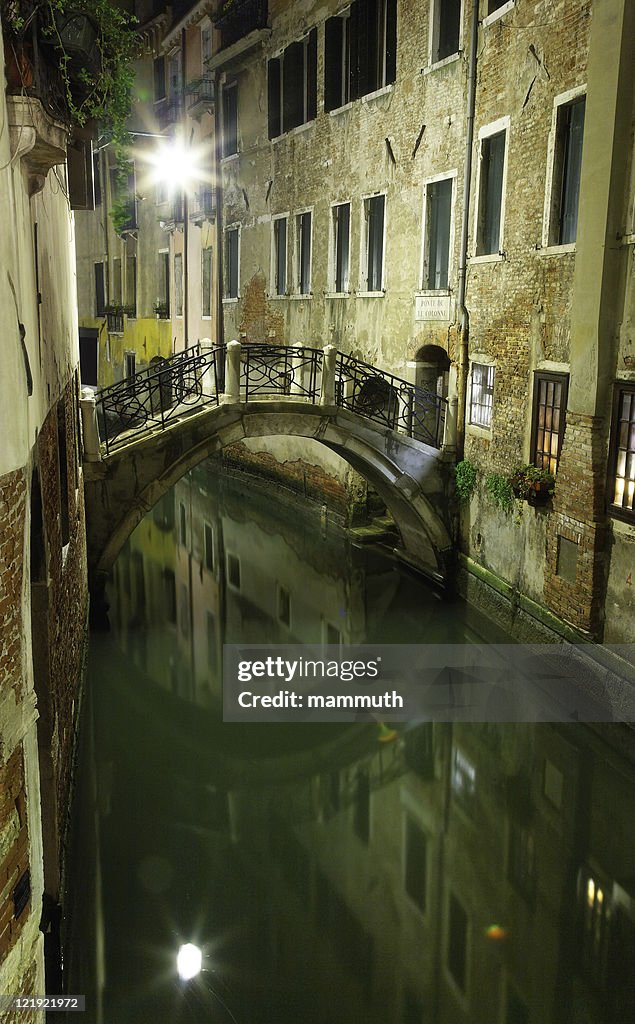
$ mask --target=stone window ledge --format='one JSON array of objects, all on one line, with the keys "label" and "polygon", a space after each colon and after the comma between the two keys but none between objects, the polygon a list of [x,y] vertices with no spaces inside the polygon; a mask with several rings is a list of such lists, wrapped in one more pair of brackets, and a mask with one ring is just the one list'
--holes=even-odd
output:
[{"label": "stone window ledge", "polygon": [[7,96],[7,105],[12,159],[19,158],[24,161],[28,170],[30,196],[42,189],[48,173],[53,166],[65,163],[66,159],[69,130],[67,126],[53,119],[44,109],[41,102],[36,97],[16,96]]}]

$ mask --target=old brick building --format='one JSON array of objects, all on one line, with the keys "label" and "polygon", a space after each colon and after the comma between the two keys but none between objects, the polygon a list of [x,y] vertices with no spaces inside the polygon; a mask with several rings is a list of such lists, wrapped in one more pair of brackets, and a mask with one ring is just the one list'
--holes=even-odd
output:
[{"label": "old brick building", "polygon": [[[224,336],[318,346],[329,343],[444,394],[448,398],[445,444],[474,465],[478,477],[471,501],[461,510],[460,539],[464,587],[564,630],[563,621],[610,643],[632,640],[634,524],[632,290],[633,202],[633,8],[622,0],[594,4],[583,0],[494,0],[412,3],[407,0],[355,0],[351,4],[234,1],[217,8],[218,49],[210,63],[220,77],[220,95],[231,91],[235,101],[224,129],[236,143],[222,156]],[[512,498],[509,479],[526,463],[557,475],[553,500],[542,509]]]},{"label": "old brick building", "polygon": [[[0,452],[0,992],[14,994],[41,994],[45,991],[44,955],[53,949],[62,884],[61,867],[85,641],[87,605],[85,530],[81,458],[77,329],[73,230],[66,165],[69,134],[65,123],[51,110],[45,89],[26,94],[16,77],[10,42],[0,49],[0,202],[2,237],[0,244],[0,300],[4,321],[0,411],[2,444]],[[23,1012],[7,1020],[41,1020],[43,1014]]]}]

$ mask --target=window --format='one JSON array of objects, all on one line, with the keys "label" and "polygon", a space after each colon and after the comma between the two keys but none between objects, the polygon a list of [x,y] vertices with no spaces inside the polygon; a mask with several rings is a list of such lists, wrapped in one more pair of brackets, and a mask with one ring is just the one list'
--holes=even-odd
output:
[{"label": "window", "polygon": [[217,666],[217,652],[218,648],[217,641],[215,616],[209,611],[207,611],[206,621],[207,629],[207,662],[210,669],[215,670]]},{"label": "window", "polygon": [[274,294],[279,295],[286,295],[287,245],[287,216],[275,218],[273,222],[273,272]]},{"label": "window", "polygon": [[189,633],[190,621],[189,611],[188,590],[186,584],[182,583],[180,587],[180,624],[181,632],[184,637],[187,637]]},{"label": "window", "polygon": [[459,51],[459,42],[461,15],[461,0],[433,0],[431,52],[431,62],[436,63],[443,60]]},{"label": "window", "polygon": [[480,142],[480,167],[476,251],[476,255],[491,255],[500,253],[503,209],[504,181],[506,138],[507,134],[506,129],[489,134],[484,134]]},{"label": "window", "polygon": [[355,781],[355,796],[353,812],[353,824],[354,832],[363,843],[368,844],[370,835],[370,782],[368,770],[360,769],[357,773]]},{"label": "window", "polygon": [[453,178],[428,183],[426,187],[426,204],[423,289],[448,289],[449,277],[451,216],[452,209]]},{"label": "window", "polygon": [[492,416],[495,369],[493,365],[474,363],[472,365],[470,399],[470,410],[469,423],[485,428],[491,428]]},{"label": "window", "polygon": [[460,749],[455,747],[453,751],[451,784],[453,797],[456,801],[467,813],[472,814],[475,808],[476,788],[476,770],[473,764]]},{"label": "window", "polygon": [[168,67],[169,89],[170,97],[176,97],[180,95],[182,87],[182,68],[181,51],[178,50],[170,56],[168,62]]},{"label": "window", "polygon": [[105,315],[106,309],[105,269],[104,262],[99,262],[94,264],[95,291],[95,314],[97,317]]},{"label": "window", "polygon": [[169,569],[164,569],[162,574],[163,586],[163,595],[166,620],[176,624],[176,586],[175,575],[173,571]]},{"label": "window", "polygon": [[126,378],[130,378],[134,377],[136,370],[136,353],[132,350],[124,352],[124,374]]},{"label": "window", "polygon": [[238,132],[237,125],[238,103],[238,91],[236,82],[222,87],[222,117],[223,121],[222,144],[222,157],[225,158],[238,153]]},{"label": "window", "polygon": [[615,389],[609,465],[610,469],[609,496],[610,511],[615,515],[627,519],[635,519],[635,384],[618,384]]},{"label": "window", "polygon": [[166,75],[165,58],[161,56],[154,59],[153,66],[154,88],[154,101],[157,102],[166,98]]},{"label": "window", "polygon": [[394,82],[396,75],[397,7],[396,0],[354,0],[347,12],[327,20],[325,34],[325,110],[332,110],[346,103],[378,90]]},{"label": "window", "polygon": [[213,251],[211,247],[202,248],[201,257],[201,311],[203,318],[211,317],[212,303],[212,255]]},{"label": "window", "polygon": [[532,900],[534,895],[535,881],[535,856],[533,830],[527,826],[515,821],[510,822],[508,861],[508,877],[521,894],[528,900]]},{"label": "window", "polygon": [[225,298],[237,298],[239,293],[239,227],[229,228],[225,231]]},{"label": "window", "polygon": [[93,156],[93,171],[94,193],[94,197],[95,207],[101,205],[102,201],[101,176],[100,159],[99,153],[95,153]]},{"label": "window", "polygon": [[405,848],[404,881],[407,894],[420,911],[424,912],[426,908],[427,856],[427,846],[426,837],[423,831],[411,817],[406,816]]},{"label": "window", "polygon": [[268,61],[268,114],[269,138],[274,138],[314,119],[317,113],[317,29],[313,28],[304,39],[292,43],[278,56]]},{"label": "window", "polygon": [[187,525],[186,508],[184,503],[180,501],[179,506],[179,543],[185,547],[187,544]]},{"label": "window", "polygon": [[175,315],[179,317],[183,316],[183,256],[180,252],[174,255],[174,284],[175,306]]},{"label": "window", "polygon": [[122,262],[121,258],[114,258],[112,262],[112,290],[111,290],[113,305],[117,306],[121,306],[122,302]]},{"label": "window", "polygon": [[556,473],[564,434],[568,385],[568,376],[564,374],[556,374],[536,372],[534,376],[534,389],[533,404],[531,462],[538,467],[552,473]]},{"label": "window", "polygon": [[204,69],[212,56],[212,29],[211,24],[207,23],[201,27],[201,58]]},{"label": "window", "polygon": [[548,238],[548,245],[559,245],[572,244],[576,241],[582,152],[585,112],[585,96],[581,95],[569,102],[556,103],[554,115],[555,121],[555,134],[551,183]]},{"label": "window", "polygon": [[487,14],[488,16],[494,13],[509,2],[509,0],[487,0]]},{"label": "window", "polygon": [[466,911],[454,894],[450,894],[449,905],[447,960],[448,971],[461,992],[466,992],[467,976],[467,942],[468,920]]},{"label": "window", "polygon": [[229,585],[239,590],[241,585],[240,561],[235,555],[227,553],[227,578]]},{"label": "window", "polygon": [[170,276],[169,251],[162,251],[158,253],[157,264],[157,301],[155,310],[160,318],[169,318],[170,314]]},{"label": "window", "polygon": [[311,212],[304,212],[296,216],[296,279],[298,293],[306,295],[311,292],[311,264],[312,216]]},{"label": "window", "polygon": [[365,246],[363,267],[365,279],[363,283],[365,290],[369,292],[380,292],[383,288],[383,258],[384,238],[385,198],[383,194],[364,199],[364,208]]},{"label": "window", "polygon": [[324,102],[326,112],[347,104],[351,98],[351,39],[350,35],[351,15],[351,9],[349,8],[338,16],[327,19],[325,27],[325,95]]},{"label": "window", "polygon": [[126,261],[126,304],[129,317],[136,317],[137,293],[137,261],[136,256],[127,256]]},{"label": "window", "polygon": [[279,621],[286,626],[290,626],[290,593],[287,589],[280,585],[278,586],[277,603],[277,616]]},{"label": "window", "polygon": [[333,242],[333,275],[332,288],[337,293],[346,293],[349,289],[350,217],[351,203],[338,204],[332,208]]},{"label": "window", "polygon": [[205,568],[212,573],[214,569],[214,535],[212,526],[208,523],[204,523],[204,562]]}]

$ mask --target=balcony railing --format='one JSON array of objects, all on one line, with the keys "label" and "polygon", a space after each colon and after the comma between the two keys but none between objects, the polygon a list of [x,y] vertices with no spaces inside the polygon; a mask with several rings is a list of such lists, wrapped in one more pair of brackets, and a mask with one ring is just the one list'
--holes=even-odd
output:
[{"label": "balcony railing", "polygon": [[174,94],[162,107],[158,113],[158,120],[160,129],[166,129],[177,124],[182,121],[184,109],[183,97],[182,94]]},{"label": "balcony railing", "polygon": [[125,311],[123,306],[108,306],[106,312],[108,333],[124,333],[124,313]]},{"label": "balcony railing", "polygon": [[201,223],[205,220],[214,220],[216,215],[216,194],[213,188],[200,190],[197,195],[194,204],[194,209],[190,214],[190,221],[197,223]]},{"label": "balcony railing", "polygon": [[268,10],[267,0],[224,0],[216,18],[216,26],[221,32],[221,50],[228,47],[257,29],[265,28],[267,24]]},{"label": "balcony railing", "polygon": [[212,112],[214,108],[215,92],[215,85],[213,75],[204,75],[204,76],[190,83],[187,88],[187,95],[186,102],[188,114],[194,117],[204,112]]},{"label": "balcony railing", "polygon": [[177,226],[184,224],[184,203],[183,196],[179,195],[178,197],[174,197],[169,203],[165,205],[165,212],[162,213],[160,222],[162,227],[166,230],[170,231],[174,230]]}]

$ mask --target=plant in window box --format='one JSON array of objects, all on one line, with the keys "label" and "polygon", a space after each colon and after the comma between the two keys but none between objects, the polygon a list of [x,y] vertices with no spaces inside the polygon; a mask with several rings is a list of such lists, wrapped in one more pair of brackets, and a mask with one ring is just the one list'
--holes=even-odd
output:
[{"label": "plant in window box", "polygon": [[157,301],[154,306],[154,311],[156,316],[160,319],[169,319],[169,312],[167,303],[163,303],[159,301]]},{"label": "plant in window box", "polygon": [[531,506],[543,506],[549,501],[555,491],[555,477],[552,473],[529,464],[515,470],[510,482],[516,497],[526,500]]}]

